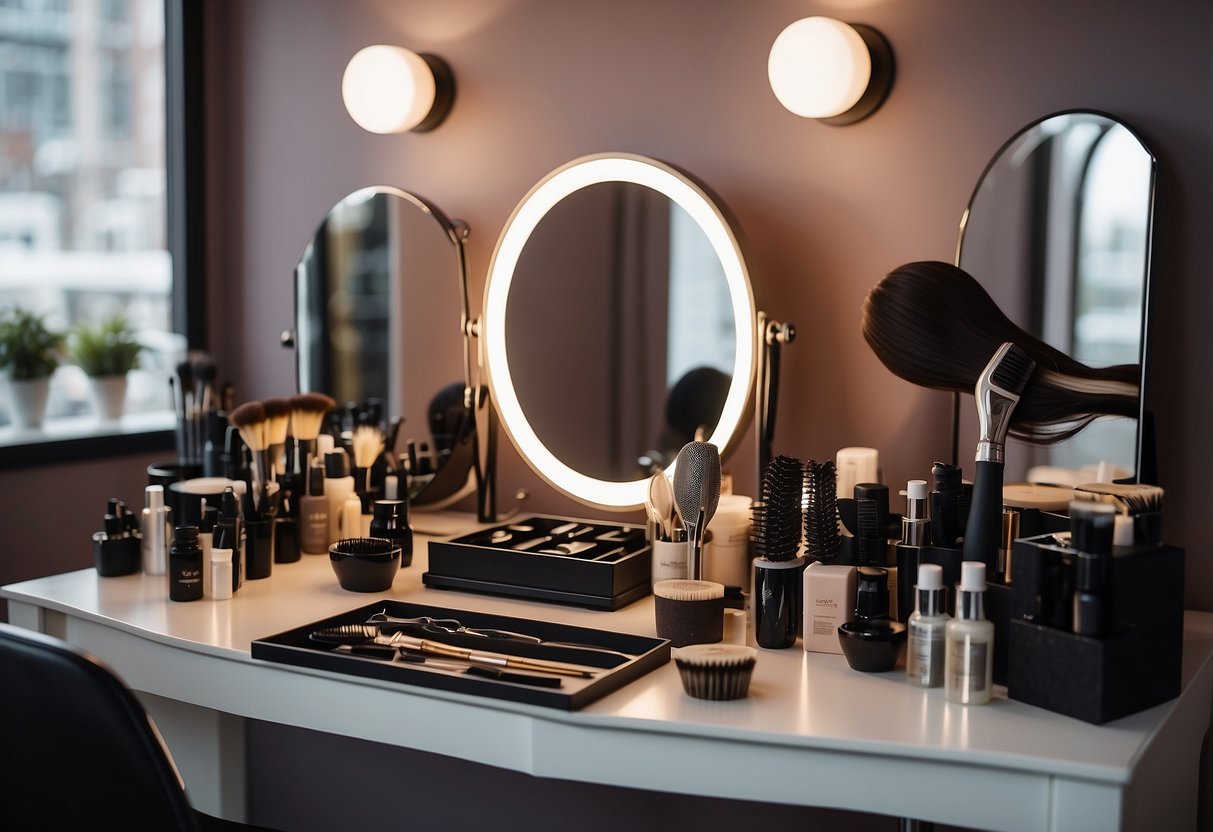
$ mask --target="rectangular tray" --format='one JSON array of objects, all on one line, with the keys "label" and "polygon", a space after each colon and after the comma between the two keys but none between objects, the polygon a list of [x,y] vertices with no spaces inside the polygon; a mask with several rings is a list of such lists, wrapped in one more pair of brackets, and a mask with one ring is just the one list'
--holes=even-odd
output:
[{"label": "rectangular tray", "polygon": [[[614,611],[650,593],[652,553],[642,526],[535,515],[445,541],[429,542],[429,570],[422,575],[423,582],[431,587],[472,591]],[[560,536],[559,530],[570,525],[585,532],[571,537]],[[548,538],[547,542],[527,551],[513,548]],[[584,549],[573,553],[554,551],[560,546]]]},{"label": "rectangular tray", "polygon": [[[665,639],[443,607],[415,604],[386,599],[252,642],[251,655],[255,659],[443,690],[458,692],[572,711],[589,704],[669,661],[671,644]],[[474,636],[462,638],[483,640],[461,644],[490,642],[481,649],[534,658],[554,659],[602,667],[602,672],[589,679],[561,677],[561,688],[544,688],[429,668],[424,665],[395,662],[334,651],[336,646],[310,640],[309,633],[327,627],[365,623],[376,612],[404,618],[423,617],[456,619],[466,627],[504,630],[536,636],[546,641],[579,644],[630,654],[628,659],[584,651],[553,656],[542,647]],[[455,644],[459,638],[445,639]]]}]

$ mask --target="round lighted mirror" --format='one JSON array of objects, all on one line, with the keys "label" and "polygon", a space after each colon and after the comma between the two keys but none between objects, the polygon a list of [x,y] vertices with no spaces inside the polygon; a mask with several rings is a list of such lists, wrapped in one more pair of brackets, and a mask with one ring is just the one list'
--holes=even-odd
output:
[{"label": "round lighted mirror", "polygon": [[632,155],[602,154],[576,160],[547,175],[518,205],[499,240],[490,266],[482,330],[487,370],[503,426],[522,456],[548,483],[577,500],[600,507],[624,509],[642,506],[654,462],[669,469],[680,446],[698,435],[728,452],[744,428],[755,361],[755,307],[748,274],[735,236],[719,206],[689,177],[655,160]]}]

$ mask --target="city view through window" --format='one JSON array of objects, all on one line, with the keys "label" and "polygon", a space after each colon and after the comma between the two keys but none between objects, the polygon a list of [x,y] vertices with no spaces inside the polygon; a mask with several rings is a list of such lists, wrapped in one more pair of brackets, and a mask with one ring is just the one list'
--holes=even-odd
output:
[{"label": "city view through window", "polygon": [[[125,404],[127,413],[170,408],[167,375],[184,354],[184,339],[171,332],[172,269],[166,238],[164,6],[162,0],[0,0],[0,309],[16,307],[44,315],[51,329],[67,333],[82,325],[95,326],[117,315],[124,316],[142,346],[139,368],[129,375]],[[84,371],[65,358],[52,377],[48,419],[91,415],[89,383]],[[0,426],[11,422],[9,391],[0,389]]]}]

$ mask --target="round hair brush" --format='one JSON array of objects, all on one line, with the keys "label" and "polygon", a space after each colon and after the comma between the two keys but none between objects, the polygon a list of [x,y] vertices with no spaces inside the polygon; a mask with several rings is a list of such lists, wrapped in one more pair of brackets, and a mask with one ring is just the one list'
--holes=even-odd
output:
[{"label": "round hair brush", "polygon": [[764,473],[761,488],[761,500],[752,507],[751,543],[755,556],[771,561],[787,561],[796,558],[801,540],[802,505],[804,484],[804,470],[799,460],[789,456],[779,455],[769,463]]},{"label": "round hair brush", "polygon": [[718,448],[709,442],[693,441],[683,446],[676,459],[673,480],[673,490],[675,507],[688,536],[688,577],[695,581],[701,578],[702,566],[701,551],[704,532],[715,513],[719,501],[721,486],[721,468]]},{"label": "round hair brush", "polygon": [[828,562],[837,557],[841,544],[837,506],[837,476],[834,462],[829,460],[822,462],[810,460],[805,465],[803,533],[807,557],[815,561]]},{"label": "round hair brush", "polygon": [[966,272],[947,263],[927,261],[906,264],[892,271],[869,293],[863,308],[862,333],[877,356],[892,373],[919,386],[971,394],[992,356],[1005,341],[1014,343],[1038,366],[1023,392],[1008,427],[1010,436],[1035,443],[1053,443],[1074,435],[1097,417],[1107,415],[1137,418],[1139,409],[1140,365],[1120,365],[1102,368],[1088,367],[1019,328],[1005,316],[980,284]]}]

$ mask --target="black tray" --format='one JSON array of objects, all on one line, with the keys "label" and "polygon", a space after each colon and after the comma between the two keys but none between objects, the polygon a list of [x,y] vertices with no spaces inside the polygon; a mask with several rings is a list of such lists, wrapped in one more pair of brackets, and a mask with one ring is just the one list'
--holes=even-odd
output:
[{"label": "black tray", "polygon": [[[456,589],[574,605],[603,610],[616,610],[650,594],[652,552],[643,526],[545,516],[531,516],[446,541],[432,541],[428,544],[429,568],[421,577],[425,585],[437,588]],[[570,536],[558,532],[569,525],[584,532]],[[561,545],[583,549],[570,554],[554,550]],[[538,543],[532,549],[520,550],[513,547]]]},{"label": "black tray", "polygon": [[[252,658],[284,664],[324,670],[430,688],[471,694],[571,711],[581,708],[669,661],[671,643],[664,639],[456,609],[384,600],[252,642]],[[560,688],[546,688],[428,668],[424,665],[395,662],[335,651],[336,646],[312,641],[309,637],[314,630],[349,624],[362,624],[379,611],[401,618],[423,617],[456,619],[466,627],[504,630],[537,636],[545,641],[587,645],[628,654],[630,658],[574,648],[552,648],[525,643],[454,634],[434,640],[529,658],[556,660],[602,668],[602,672],[589,679],[562,677]]]}]

